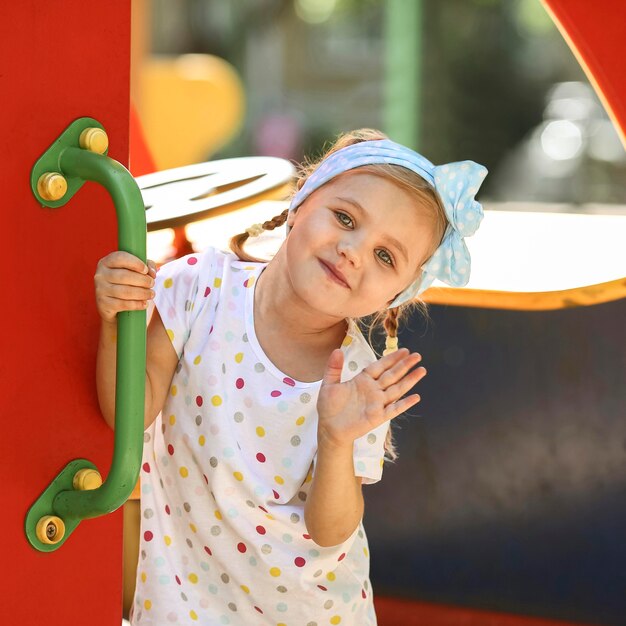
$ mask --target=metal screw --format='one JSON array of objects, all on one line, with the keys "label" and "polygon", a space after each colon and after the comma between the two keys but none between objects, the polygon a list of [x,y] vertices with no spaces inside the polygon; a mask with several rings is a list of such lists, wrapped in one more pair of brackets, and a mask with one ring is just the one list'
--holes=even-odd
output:
[{"label": "metal screw", "polygon": [[57,528],[55,524],[51,522],[47,525],[46,530],[46,535],[48,539],[53,540],[56,536],[57,532]]}]

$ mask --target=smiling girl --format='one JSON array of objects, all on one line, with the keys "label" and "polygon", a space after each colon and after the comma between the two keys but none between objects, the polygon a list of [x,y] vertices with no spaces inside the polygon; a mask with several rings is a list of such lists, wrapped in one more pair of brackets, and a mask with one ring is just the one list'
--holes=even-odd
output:
[{"label": "smiling girl", "polygon": [[[460,286],[469,280],[469,255],[462,239],[477,230],[483,211],[474,198],[487,170],[471,161],[435,166],[420,155],[367,128],[343,136],[320,162],[303,168],[291,206],[275,219],[251,228],[230,242],[234,254],[212,249],[168,263],[159,270],[126,253],[117,251],[100,260],[95,278],[97,303],[102,322],[97,378],[101,408],[106,421],[114,427],[116,313],[144,308],[153,297],[156,305],[148,329],[140,558],[132,624],[205,624],[311,626],[326,624],[369,626],[376,624],[369,574],[369,552],[363,525],[362,485],[380,480],[384,457],[395,457],[388,422],[419,402],[419,394],[405,395],[426,373],[419,354],[397,348],[398,314],[436,278]],[[242,247],[247,238],[287,222],[288,236],[269,264],[247,256]],[[355,323],[359,318],[384,311],[388,339],[384,356],[378,360]]]}]

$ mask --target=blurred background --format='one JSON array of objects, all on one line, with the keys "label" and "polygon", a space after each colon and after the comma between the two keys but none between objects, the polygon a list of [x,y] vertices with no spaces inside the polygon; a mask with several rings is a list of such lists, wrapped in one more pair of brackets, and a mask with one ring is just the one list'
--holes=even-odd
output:
[{"label": "blurred background", "polygon": [[[578,63],[539,0],[133,0],[132,96],[156,169],[162,170],[207,160],[258,155],[301,161],[305,156],[316,157],[339,132],[373,126],[426,154],[434,163],[473,159],[491,170],[478,196],[488,210],[625,214],[626,154],[611,121]],[[372,553],[372,577],[381,624],[467,624],[494,625],[520,623],[456,615],[448,621],[423,620],[413,604],[400,618],[398,599],[591,624],[626,625],[626,541],[626,427],[624,397],[626,300],[606,304],[536,312],[431,305],[429,320],[415,314],[400,333],[400,344],[423,353],[429,374],[419,387],[423,400],[412,414],[397,421],[400,462],[386,467],[384,480],[366,489],[366,524]],[[235,217],[232,223],[212,221],[212,227],[233,234],[242,230]],[[560,259],[557,240],[552,258]]]},{"label": "blurred background", "polygon": [[[586,211],[586,204],[622,204],[626,183],[626,155],[611,122],[565,41],[538,0],[229,0],[141,0],[134,3],[137,46],[133,95],[159,169],[210,159],[254,155],[277,156],[301,162],[305,155],[316,155],[337,133],[359,127],[375,127],[425,153],[435,163],[470,158],[486,165],[491,173],[481,191],[481,199],[502,202],[551,202],[577,205],[567,210]],[[213,75],[218,71],[224,82],[214,89],[212,97],[229,101],[230,118],[210,104],[193,114],[222,128],[219,136],[200,141],[194,154],[177,154],[185,142],[166,108],[177,90],[154,90],[155,68],[178,57],[178,72],[193,81],[194,72],[210,71],[196,55],[211,55]]]}]

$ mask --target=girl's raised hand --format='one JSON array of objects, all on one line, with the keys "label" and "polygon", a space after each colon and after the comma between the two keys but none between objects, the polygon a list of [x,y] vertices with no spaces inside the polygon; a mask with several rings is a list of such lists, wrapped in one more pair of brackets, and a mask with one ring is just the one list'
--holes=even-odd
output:
[{"label": "girl's raised hand", "polygon": [[318,442],[325,441],[333,445],[341,446],[352,445],[354,441],[385,422],[394,418],[420,401],[420,395],[414,394],[403,398],[401,397],[426,375],[426,370],[423,366],[413,370],[422,357],[417,353],[411,353],[404,348],[387,355],[369,365],[360,373],[349,381],[341,383],[340,380],[344,357],[343,352],[339,349],[334,350],[329,359],[319,394],[317,406],[319,418],[318,431]]},{"label": "girl's raised hand", "polygon": [[121,251],[116,251],[101,259],[98,263],[94,278],[97,309],[101,318],[105,322],[114,322],[119,311],[140,310],[147,308],[148,301],[154,297],[153,287],[157,269],[155,263],[149,259],[147,266],[140,259],[129,253]]}]

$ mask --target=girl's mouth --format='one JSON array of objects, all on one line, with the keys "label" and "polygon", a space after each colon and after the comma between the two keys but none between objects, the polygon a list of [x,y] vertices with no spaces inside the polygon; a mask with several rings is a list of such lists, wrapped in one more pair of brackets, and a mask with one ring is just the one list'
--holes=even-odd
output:
[{"label": "girl's mouth", "polygon": [[320,264],[330,279],[331,280],[345,288],[349,289],[350,288],[346,281],[334,267],[328,264],[321,260],[319,260]]}]

